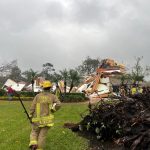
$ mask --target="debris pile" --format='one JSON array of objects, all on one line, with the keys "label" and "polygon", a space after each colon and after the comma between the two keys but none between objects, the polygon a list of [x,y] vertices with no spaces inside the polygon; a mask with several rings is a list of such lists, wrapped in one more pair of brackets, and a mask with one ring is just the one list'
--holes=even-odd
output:
[{"label": "debris pile", "polygon": [[110,81],[110,78],[116,76],[121,75],[125,73],[125,66],[122,64],[120,64],[115,61],[111,59],[103,59],[100,64],[99,69],[98,67],[95,73],[96,74],[89,75],[91,76],[86,77],[84,82],[77,90],[77,92],[83,92],[87,94],[90,98],[102,98],[107,97],[110,95],[108,94],[112,92],[112,85]]},{"label": "debris pile", "polygon": [[125,148],[133,150],[139,150],[143,149],[146,150],[150,149],[150,95],[149,93],[144,95],[137,97],[133,99],[129,98],[120,99],[119,101],[113,102],[105,102],[101,101],[101,103],[97,103],[97,105],[93,106],[89,105],[89,114],[88,114],[84,116],[82,114],[83,119],[80,123],[76,124],[65,124],[65,128],[66,126],[74,131],[80,131],[84,133],[90,133],[95,136],[99,140],[106,141],[111,140],[115,141],[115,143],[123,145]]}]

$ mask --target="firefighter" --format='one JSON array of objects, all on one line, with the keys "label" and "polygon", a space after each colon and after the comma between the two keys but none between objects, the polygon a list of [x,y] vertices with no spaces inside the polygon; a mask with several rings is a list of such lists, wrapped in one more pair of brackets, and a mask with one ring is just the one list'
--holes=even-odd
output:
[{"label": "firefighter", "polygon": [[53,121],[54,115],[53,117],[53,112],[57,111],[60,107],[61,104],[59,100],[55,95],[50,93],[50,89],[52,86],[51,82],[47,80],[45,81],[44,81],[42,85],[44,91],[36,95],[31,105],[30,112],[30,116],[32,120],[32,130],[30,136],[30,141],[29,146],[31,149],[32,150],[43,150],[44,145],[46,136],[48,132],[49,129],[54,125]]},{"label": "firefighter", "polygon": [[124,86],[121,86],[120,89],[120,95],[121,97],[125,97],[126,96],[126,92]]},{"label": "firefighter", "polygon": [[135,83],[131,89],[131,95],[133,95],[137,94],[137,85],[136,87]]},{"label": "firefighter", "polygon": [[58,85],[56,85],[55,95],[56,95],[58,99],[60,98],[61,94],[61,92]]},{"label": "firefighter", "polygon": [[14,89],[13,91],[12,86],[8,86],[10,87],[7,87],[7,91],[8,99],[11,101],[13,97],[14,93]]}]

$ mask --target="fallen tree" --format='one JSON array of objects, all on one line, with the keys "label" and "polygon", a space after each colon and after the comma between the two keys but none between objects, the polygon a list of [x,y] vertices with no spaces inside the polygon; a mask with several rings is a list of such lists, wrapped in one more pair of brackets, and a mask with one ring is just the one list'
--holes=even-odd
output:
[{"label": "fallen tree", "polygon": [[109,103],[101,101],[94,106],[89,105],[89,110],[88,108],[89,113],[87,115],[83,115],[82,113],[81,117],[83,118],[81,122],[74,124],[67,123],[63,126],[70,128],[74,131],[79,131],[85,133],[89,133],[95,136],[98,140],[103,141],[107,141],[111,140],[120,145],[120,144],[124,146],[125,148],[133,150],[142,150],[140,149],[146,150],[150,149],[150,93],[146,93],[148,94],[135,96],[134,98],[123,98],[118,101],[115,103]]}]

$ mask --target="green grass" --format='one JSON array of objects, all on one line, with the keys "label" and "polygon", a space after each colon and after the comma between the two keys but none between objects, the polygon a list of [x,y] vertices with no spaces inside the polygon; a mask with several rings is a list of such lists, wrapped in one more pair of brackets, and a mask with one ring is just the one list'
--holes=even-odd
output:
[{"label": "green grass", "polygon": [[[30,124],[22,108],[20,103],[16,101],[0,101],[0,150],[28,150],[29,139],[30,131],[31,129]],[[87,105],[82,103],[78,104],[73,103],[71,104],[62,104],[62,105],[61,109],[57,112],[55,114],[55,125],[50,129],[47,137],[46,142],[45,150],[86,150],[88,147],[88,140],[81,137],[74,133],[70,130],[62,127],[65,122],[73,122],[75,123],[81,120],[80,116],[79,114],[83,112],[87,109]],[[28,110],[31,103],[32,102],[29,102],[25,101],[24,104]]]}]

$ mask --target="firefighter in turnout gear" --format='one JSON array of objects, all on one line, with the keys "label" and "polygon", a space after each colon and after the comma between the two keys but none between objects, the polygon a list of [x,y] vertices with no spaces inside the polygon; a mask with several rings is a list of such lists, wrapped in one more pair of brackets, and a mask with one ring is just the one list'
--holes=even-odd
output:
[{"label": "firefighter in turnout gear", "polygon": [[31,105],[30,112],[30,116],[32,120],[32,130],[30,136],[30,141],[29,146],[31,149],[32,150],[43,150],[44,145],[46,137],[47,134],[49,129],[54,125],[53,120],[54,119],[53,112],[57,111],[60,107],[61,104],[57,97],[53,94],[49,93],[51,92],[49,91],[52,86],[51,82],[49,81],[44,81],[42,85],[43,89],[43,92],[42,92],[35,96],[35,97]]},{"label": "firefighter in turnout gear", "polygon": [[56,87],[55,94],[59,100],[60,96],[61,98],[61,92],[58,85]]}]

